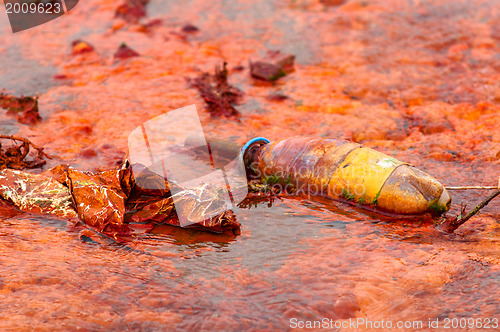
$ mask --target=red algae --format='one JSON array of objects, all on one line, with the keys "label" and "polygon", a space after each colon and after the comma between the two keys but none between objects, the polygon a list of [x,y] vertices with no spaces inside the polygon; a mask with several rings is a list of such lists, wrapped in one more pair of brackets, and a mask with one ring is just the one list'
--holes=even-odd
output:
[{"label": "red algae", "polygon": [[[27,67],[16,77],[0,74],[1,86],[14,96],[39,94],[38,105],[43,120],[34,127],[4,120],[2,130],[27,138],[55,158],[44,167],[68,164],[79,170],[104,171],[118,167],[126,157],[128,133],[158,114],[196,103],[205,132],[212,137],[241,144],[258,135],[274,140],[297,135],[351,139],[420,168],[447,186],[470,185],[497,185],[500,167],[500,68],[497,61],[500,50],[499,8],[496,0],[376,1],[248,1],[216,2],[150,1],[147,7],[148,20],[162,22],[146,29],[139,23],[147,12],[115,19],[116,1],[81,1],[70,13],[47,24],[13,35],[5,24],[1,25],[0,52],[4,64],[18,63]],[[366,318],[372,321],[422,321],[425,330],[429,321],[439,319],[442,329],[445,318],[498,318],[500,267],[500,201],[496,199],[452,234],[443,233],[431,220],[399,220],[365,212],[343,203],[303,198],[277,199],[234,211],[241,226],[241,236],[218,235],[163,225],[122,245],[111,241],[78,242],[80,231],[53,217],[24,214],[5,201],[0,202],[0,329],[162,330],[166,329],[289,330],[293,319],[305,321]],[[212,117],[202,98],[184,80],[209,71],[227,60],[231,84],[246,93],[237,109],[241,122]],[[294,72],[271,84],[251,79],[247,61],[264,56],[269,48],[295,55]],[[483,191],[454,191],[450,216],[460,213],[462,203],[472,208],[487,196]],[[123,41],[142,56],[116,62],[112,55]],[[77,38],[93,46],[94,51],[72,56],[71,42]],[[55,67],[48,79],[34,77],[34,67]],[[21,75],[36,83],[32,91],[17,91]],[[188,22],[200,30],[178,34]]]}]

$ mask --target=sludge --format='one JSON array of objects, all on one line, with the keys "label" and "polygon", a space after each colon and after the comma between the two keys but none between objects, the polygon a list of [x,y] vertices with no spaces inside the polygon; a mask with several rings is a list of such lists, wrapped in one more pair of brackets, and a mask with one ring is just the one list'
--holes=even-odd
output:
[{"label": "sludge", "polygon": [[450,208],[451,198],[442,184],[432,177],[411,165],[379,152],[356,143],[328,138],[293,137],[268,143],[259,139],[245,150],[245,161],[255,176],[270,184],[283,186],[286,191],[301,195],[317,195],[337,199],[343,199],[384,212],[402,215],[411,215],[425,213],[441,214]]}]

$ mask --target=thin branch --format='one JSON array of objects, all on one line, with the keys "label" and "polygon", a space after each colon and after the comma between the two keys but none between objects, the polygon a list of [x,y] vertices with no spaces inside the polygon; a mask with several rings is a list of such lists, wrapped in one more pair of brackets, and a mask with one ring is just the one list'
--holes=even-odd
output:
[{"label": "thin branch", "polygon": [[464,216],[463,215],[465,209],[463,209],[461,213],[456,217],[450,220],[448,226],[449,230],[453,232],[455,230],[477,213],[483,208],[492,200],[499,195],[500,195],[500,189],[496,188],[498,189],[480,203],[472,210]]},{"label": "thin branch", "polygon": [[16,136],[10,135],[1,135],[0,133],[0,139],[6,139],[15,140],[23,142],[23,144],[25,148],[23,152],[23,159],[29,152],[29,147],[30,145],[35,149],[42,155],[49,159],[53,159],[49,155],[42,151],[44,149],[37,146],[28,139],[23,137]]},{"label": "thin branch", "polygon": [[452,186],[450,187],[445,187],[446,190],[467,190],[471,189],[484,190],[494,190],[498,188],[495,186]]}]

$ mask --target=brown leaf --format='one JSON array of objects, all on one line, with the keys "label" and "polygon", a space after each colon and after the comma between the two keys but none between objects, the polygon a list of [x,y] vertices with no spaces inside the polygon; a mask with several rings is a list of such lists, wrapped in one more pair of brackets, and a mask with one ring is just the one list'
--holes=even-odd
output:
[{"label": "brown leaf", "polygon": [[238,120],[240,114],[234,107],[233,105],[238,104],[243,94],[240,90],[230,85],[227,80],[228,76],[228,72],[226,66],[226,61],[221,68],[217,67],[215,69],[215,74],[203,73],[198,77],[193,79],[188,79],[189,85],[199,91],[200,95],[206,102],[208,110],[213,117],[221,117],[219,116],[232,117]]},{"label": "brown leaf", "polygon": [[117,8],[115,12],[115,17],[123,18],[126,22],[135,23],[141,18],[146,16],[146,6],[150,0],[127,0]]},{"label": "brown leaf", "polygon": [[7,109],[10,114],[16,114],[16,118],[19,123],[25,124],[29,124],[33,125],[41,121],[38,108],[38,101],[37,97],[33,97],[25,96],[17,97],[8,94],[0,93],[0,108]]},{"label": "brown leaf", "polygon": [[88,53],[94,52],[94,47],[90,44],[84,41],[80,40],[76,40],[72,42],[72,54],[74,55]]},{"label": "brown leaf", "polygon": [[128,46],[124,43],[122,43],[114,55],[114,58],[117,59],[125,59],[139,56],[140,54],[135,51]]}]

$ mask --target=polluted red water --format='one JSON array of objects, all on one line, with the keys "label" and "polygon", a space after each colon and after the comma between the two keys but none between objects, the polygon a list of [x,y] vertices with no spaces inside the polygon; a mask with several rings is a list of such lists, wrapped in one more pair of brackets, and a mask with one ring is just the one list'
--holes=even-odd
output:
[{"label": "polluted red water", "polygon": [[[433,176],[445,186],[496,186],[500,173],[500,8],[496,0],[420,1],[405,0],[341,1],[300,0],[172,1],[86,1],[81,1],[67,14],[40,26],[12,35],[6,15],[0,14],[0,88],[3,95],[36,99],[41,120],[20,122],[6,110],[0,111],[1,134],[27,138],[49,156],[42,169],[24,170],[35,174],[66,163],[76,170],[99,172],[115,170],[126,160],[129,134],[143,123],[168,111],[196,103],[206,135],[241,145],[258,135],[273,141],[299,135],[350,140],[404,161]],[[496,199],[451,234],[440,229],[436,219],[387,217],[343,203],[316,197],[274,197],[272,203],[263,195],[262,203],[257,200],[234,211],[241,228],[238,236],[163,225],[123,243],[82,229],[57,216],[23,213],[5,200],[0,201],[0,330],[289,330],[319,321],[330,329],[367,330],[384,322],[411,330],[452,327],[479,328],[480,323],[494,331],[500,322],[500,199]],[[227,62],[227,84],[243,92],[234,108],[239,117],[213,116],[202,94],[188,83],[204,73],[212,74]],[[295,56],[292,71],[272,82],[251,77],[250,60],[263,59],[276,52]],[[453,201],[448,216],[457,215],[466,203],[468,211],[490,194],[487,190],[449,191]],[[118,46],[124,44],[138,56],[114,59]],[[86,52],[75,52],[74,40],[84,41]]]}]

